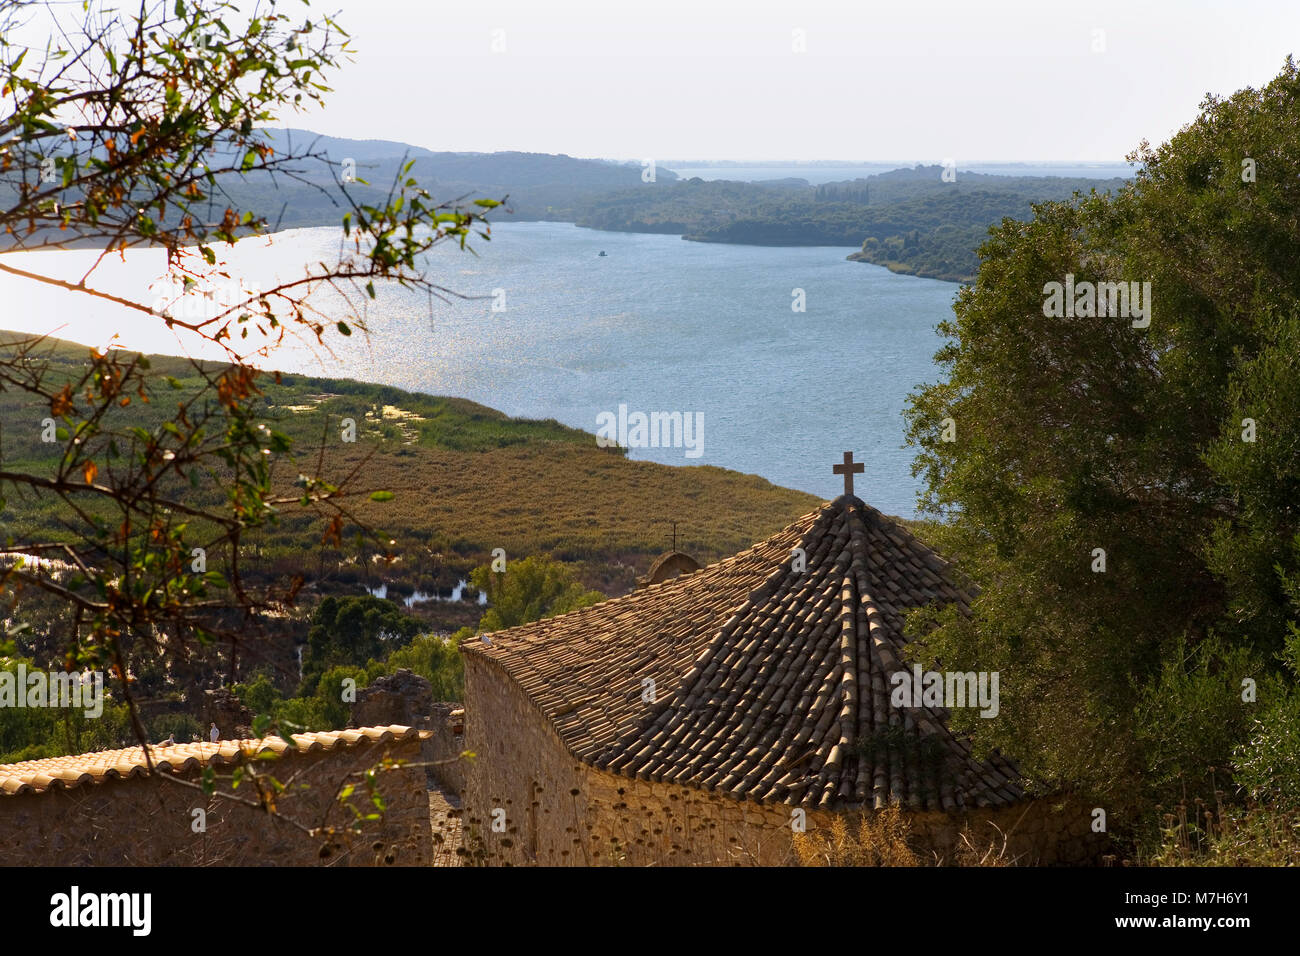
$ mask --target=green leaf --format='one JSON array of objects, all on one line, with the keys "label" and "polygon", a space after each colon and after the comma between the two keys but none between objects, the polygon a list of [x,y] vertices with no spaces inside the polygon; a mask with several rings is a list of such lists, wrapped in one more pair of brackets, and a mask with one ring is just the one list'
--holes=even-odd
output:
[{"label": "green leaf", "polygon": [[387,491],[375,491],[370,496],[370,500],[378,502],[385,502],[394,499],[394,493]]},{"label": "green leaf", "polygon": [[337,328],[340,333],[345,336],[351,336],[351,328],[344,322],[340,320],[337,324]]},{"label": "green leaf", "polygon": [[216,571],[209,571],[204,574],[204,580],[220,588],[228,588],[228,582],[220,572]]}]

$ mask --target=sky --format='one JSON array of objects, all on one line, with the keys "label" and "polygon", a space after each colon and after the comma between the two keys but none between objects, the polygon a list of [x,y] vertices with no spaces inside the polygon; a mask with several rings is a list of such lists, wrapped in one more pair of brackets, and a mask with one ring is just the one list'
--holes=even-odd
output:
[{"label": "sky", "polygon": [[1158,144],[1194,118],[1205,93],[1223,94],[1268,82],[1300,44],[1300,3],[1295,0],[986,0],[954,2],[655,0],[343,0],[316,1],[312,8],[331,11],[352,35],[356,59],[333,77],[334,92],[325,110],[281,118],[281,123],[344,137],[395,139],[435,149],[488,151],[512,149],[633,160],[942,160],[1119,161],[1144,138]]}]

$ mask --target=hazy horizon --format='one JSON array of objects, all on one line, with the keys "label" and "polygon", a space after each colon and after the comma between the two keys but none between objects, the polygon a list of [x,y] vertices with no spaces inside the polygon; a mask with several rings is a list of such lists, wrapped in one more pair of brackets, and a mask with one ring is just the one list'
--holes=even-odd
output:
[{"label": "hazy horizon", "polygon": [[337,0],[338,19],[352,36],[353,60],[331,78],[334,90],[324,111],[281,114],[276,123],[354,139],[389,139],[456,152],[522,151],[681,164],[728,161],[804,163],[827,157],[860,157],[844,163],[895,161],[863,158],[904,154],[935,164],[952,157],[960,169],[972,155],[1021,162],[1120,162],[1144,140],[1161,143],[1194,118],[1206,93],[1224,96],[1275,77],[1300,35],[1300,6],[1279,0],[1242,0],[1229,15],[1207,0],[1189,0],[1172,13],[1113,0],[1051,8],[1026,0],[1007,0],[977,7],[951,0],[887,7],[820,0],[762,3],[660,1],[652,9],[560,0],[544,9],[516,0],[461,6],[429,6],[408,0],[371,3]]}]

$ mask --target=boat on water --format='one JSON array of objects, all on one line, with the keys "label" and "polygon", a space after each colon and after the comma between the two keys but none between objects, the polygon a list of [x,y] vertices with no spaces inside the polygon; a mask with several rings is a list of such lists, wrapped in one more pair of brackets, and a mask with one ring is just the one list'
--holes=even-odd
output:
[{"label": "boat on water", "polygon": [[599,257],[606,257],[607,253],[603,250],[602,249],[599,253]]}]

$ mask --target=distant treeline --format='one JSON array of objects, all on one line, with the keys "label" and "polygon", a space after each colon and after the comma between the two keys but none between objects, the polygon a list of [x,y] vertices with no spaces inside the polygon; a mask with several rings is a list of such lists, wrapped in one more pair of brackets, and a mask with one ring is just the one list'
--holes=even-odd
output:
[{"label": "distant treeline", "polygon": [[862,246],[851,258],[877,263],[898,271],[955,281],[970,281],[978,266],[976,251],[990,227],[1006,218],[1029,219],[1035,202],[1068,198],[1075,192],[1116,191],[1125,180],[1048,177],[1010,177],[958,172],[954,182],[944,182],[940,166],[917,167],[856,180],[812,186],[802,180],[766,183],[690,180],[657,186],[632,188],[587,201],[576,217],[577,225],[609,230],[679,234],[696,241],[785,246],[829,245]]}]

